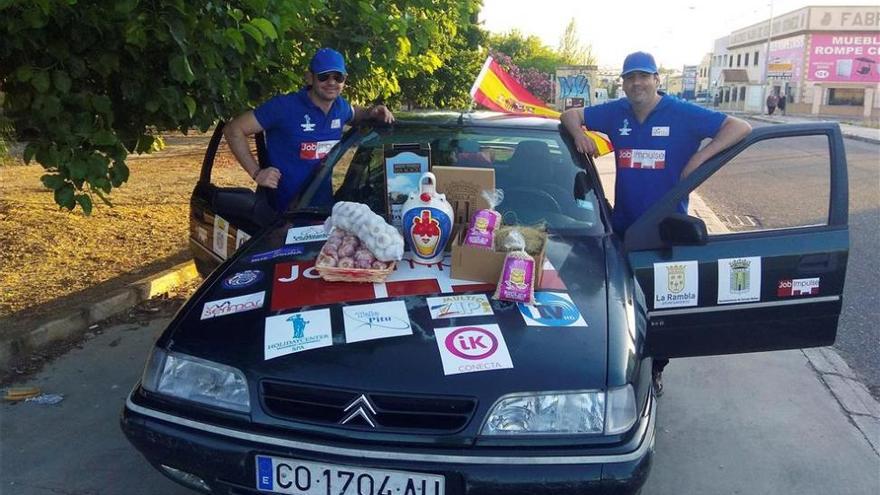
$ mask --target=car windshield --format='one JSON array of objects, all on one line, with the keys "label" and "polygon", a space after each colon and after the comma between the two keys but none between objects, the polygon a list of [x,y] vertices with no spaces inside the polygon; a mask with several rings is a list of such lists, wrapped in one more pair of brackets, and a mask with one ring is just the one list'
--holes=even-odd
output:
[{"label": "car windshield", "polygon": [[[456,126],[450,127],[402,124],[388,128],[363,130],[351,146],[339,150],[333,172],[334,201],[358,201],[369,205],[373,211],[382,214],[390,214],[385,158],[397,150],[418,148],[430,157],[430,168],[435,172],[449,166],[493,170],[495,187],[503,190],[504,200],[496,207],[506,225],[527,225],[544,224],[548,229],[576,234],[600,234],[605,231],[600,218],[596,187],[588,174],[574,159],[558,131],[551,130]],[[438,180],[441,193],[444,185]]]}]

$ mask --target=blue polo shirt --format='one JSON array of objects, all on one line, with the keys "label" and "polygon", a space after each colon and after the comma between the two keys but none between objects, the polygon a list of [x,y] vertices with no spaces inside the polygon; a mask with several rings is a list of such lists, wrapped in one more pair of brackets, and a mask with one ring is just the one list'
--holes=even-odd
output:
[{"label": "blue polo shirt", "polygon": [[[621,234],[639,217],[679,182],[681,173],[687,163],[699,148],[702,139],[715,137],[727,115],[661,93],[661,99],[643,123],[638,122],[628,100],[624,98],[584,109],[584,121],[587,128],[608,134],[615,150],[616,167],[615,188],[615,203],[612,219],[613,230]],[[678,205],[678,212],[687,213],[687,198]]]},{"label": "blue polo shirt", "polygon": [[[352,106],[341,96],[337,97],[327,114],[310,100],[306,88],[294,93],[275,96],[254,110],[255,117],[264,130],[269,158],[272,165],[280,170],[281,176],[276,194],[270,196],[270,202],[275,209],[281,211],[286,209],[291,200],[303,191],[323,157],[341,138],[343,126],[355,117]],[[332,201],[331,178],[329,174],[313,199],[311,205],[329,205]]]}]

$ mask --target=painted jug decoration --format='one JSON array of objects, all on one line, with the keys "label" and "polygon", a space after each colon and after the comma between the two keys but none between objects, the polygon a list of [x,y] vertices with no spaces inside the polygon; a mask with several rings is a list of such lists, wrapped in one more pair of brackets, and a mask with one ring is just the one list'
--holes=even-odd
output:
[{"label": "painted jug decoration", "polygon": [[433,173],[427,172],[419,180],[419,192],[411,192],[402,209],[402,225],[406,242],[412,254],[413,261],[425,264],[431,264],[439,262],[444,257],[444,250],[452,232],[453,220],[453,211],[444,194],[436,193],[436,179]]}]

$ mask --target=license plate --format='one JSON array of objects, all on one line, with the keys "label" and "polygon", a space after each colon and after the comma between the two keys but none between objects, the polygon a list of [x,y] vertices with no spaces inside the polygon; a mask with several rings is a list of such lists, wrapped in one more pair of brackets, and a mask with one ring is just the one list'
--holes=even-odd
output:
[{"label": "license plate", "polygon": [[445,477],[436,475],[398,471],[359,468],[330,464],[309,462],[292,459],[258,455],[256,461],[257,490],[300,495],[444,495],[445,487]]}]

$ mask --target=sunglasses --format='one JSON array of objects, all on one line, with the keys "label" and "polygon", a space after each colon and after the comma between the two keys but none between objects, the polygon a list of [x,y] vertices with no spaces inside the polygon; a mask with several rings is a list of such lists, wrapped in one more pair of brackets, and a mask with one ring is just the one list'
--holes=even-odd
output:
[{"label": "sunglasses", "polygon": [[347,76],[339,72],[332,71],[334,72],[329,72],[321,73],[316,75],[317,80],[321,82],[325,82],[332,77],[336,82],[341,83],[345,83]]}]

